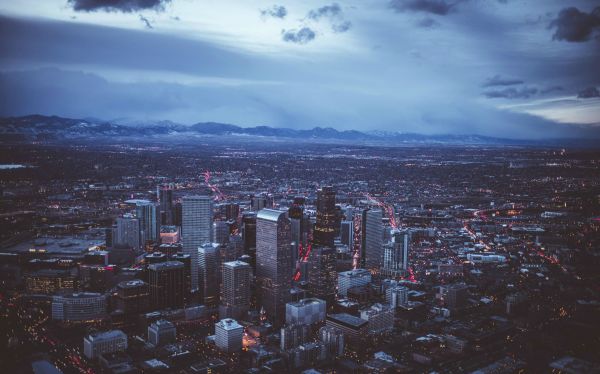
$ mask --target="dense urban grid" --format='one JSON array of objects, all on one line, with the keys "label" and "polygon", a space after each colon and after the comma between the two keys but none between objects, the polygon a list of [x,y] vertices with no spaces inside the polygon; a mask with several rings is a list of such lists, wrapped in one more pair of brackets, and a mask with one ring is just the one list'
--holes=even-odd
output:
[{"label": "dense urban grid", "polygon": [[3,372],[122,373],[423,373],[506,373],[523,372],[598,373],[600,369],[600,152],[561,148],[343,145],[249,139],[209,140],[200,144],[151,142],[6,144],[2,146],[0,234],[0,353]]}]

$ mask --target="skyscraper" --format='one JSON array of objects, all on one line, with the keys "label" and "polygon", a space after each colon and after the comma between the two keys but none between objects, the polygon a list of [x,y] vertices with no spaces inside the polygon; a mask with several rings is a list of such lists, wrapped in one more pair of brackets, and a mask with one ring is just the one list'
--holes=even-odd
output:
[{"label": "skyscraper", "polygon": [[244,254],[248,255],[251,259],[250,264],[255,271],[256,269],[256,223],[257,217],[255,212],[244,212],[242,218],[242,228],[243,250]]},{"label": "skyscraper", "polygon": [[141,249],[140,234],[140,229],[139,220],[130,214],[126,214],[116,219],[116,228],[115,232],[113,236],[113,244],[119,246],[125,246],[133,248],[135,251],[139,251]]},{"label": "skyscraper", "polygon": [[240,325],[235,320],[227,318],[220,321],[215,324],[215,344],[220,349],[227,352],[236,352],[242,350],[243,334],[244,328]]},{"label": "skyscraper", "polygon": [[346,245],[350,248],[353,248],[354,244],[354,239],[353,241],[354,234],[353,221],[342,221],[341,224],[340,235],[341,239],[341,243]]},{"label": "skyscraper", "polygon": [[383,266],[383,235],[382,212],[380,209],[368,209],[363,211],[362,218],[362,254],[361,259],[363,266],[372,271],[374,270],[378,271]]},{"label": "skyscraper", "polygon": [[384,246],[384,256],[382,272],[390,276],[402,275],[400,273],[408,269],[408,261],[410,236],[408,231],[393,230],[392,235],[392,241]]},{"label": "skyscraper", "polygon": [[204,304],[212,307],[217,306],[220,292],[220,263],[221,265],[219,244],[213,243],[204,243],[198,250],[199,272],[199,286],[202,290],[202,293]]},{"label": "skyscraper", "polygon": [[222,295],[221,299],[222,313],[225,317],[240,318],[248,311],[250,304],[251,268],[249,264],[241,261],[231,261],[223,264],[222,287]]},{"label": "skyscraper", "polygon": [[161,221],[166,225],[173,225],[173,190],[168,186],[158,186],[158,198],[160,206]]},{"label": "skyscraper", "polygon": [[183,249],[185,253],[190,254],[191,260],[192,289],[197,290],[199,286],[198,259],[198,250],[201,245],[205,243],[212,243],[213,239],[213,216],[212,199],[208,196],[186,196],[183,198],[182,211],[182,233]]},{"label": "skyscraper", "polygon": [[335,298],[337,282],[336,259],[336,252],[335,248],[318,245],[314,245],[309,256],[308,283],[308,289],[313,296],[325,300],[328,306],[332,306]]},{"label": "skyscraper", "polygon": [[183,306],[184,296],[184,264],[177,261],[169,261],[160,263],[152,264],[148,266],[149,273],[150,297],[152,307],[158,309],[167,307],[174,308]]},{"label": "skyscraper", "polygon": [[316,223],[314,229],[313,244],[331,247],[334,245],[335,229],[337,217],[335,202],[335,190],[330,186],[326,186],[317,191],[317,199],[316,206],[317,210],[316,217]]},{"label": "skyscraper", "polygon": [[290,222],[285,212],[271,209],[263,209],[257,214],[256,262],[256,274],[259,287],[259,295],[261,303],[271,321],[277,324],[281,323],[285,315],[285,304],[290,300],[291,279],[291,254],[290,241],[291,237]]},{"label": "skyscraper", "polygon": [[160,216],[160,209],[158,205],[150,202],[140,202],[136,204],[136,217],[139,221],[140,231],[140,242],[142,246],[145,246],[146,242],[151,241],[155,243],[158,243],[160,236],[160,227],[161,223]]}]

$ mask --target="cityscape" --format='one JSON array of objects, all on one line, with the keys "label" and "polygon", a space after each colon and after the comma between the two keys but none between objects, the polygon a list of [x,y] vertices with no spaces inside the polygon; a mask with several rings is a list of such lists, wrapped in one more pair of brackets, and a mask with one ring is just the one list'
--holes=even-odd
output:
[{"label": "cityscape", "polygon": [[384,147],[267,141],[258,144],[228,138],[203,146],[136,143],[102,144],[54,142],[4,145],[1,158],[10,162],[2,169],[2,312],[3,366],[10,372],[28,372],[32,365],[54,367],[52,372],[75,373],[112,372],[246,373],[461,372],[486,373],[541,372],[589,373],[598,371],[599,324],[598,249],[600,243],[599,160],[597,151],[520,147]]},{"label": "cityscape", "polygon": [[542,374],[600,374],[600,2],[585,0],[0,0],[0,374]]}]

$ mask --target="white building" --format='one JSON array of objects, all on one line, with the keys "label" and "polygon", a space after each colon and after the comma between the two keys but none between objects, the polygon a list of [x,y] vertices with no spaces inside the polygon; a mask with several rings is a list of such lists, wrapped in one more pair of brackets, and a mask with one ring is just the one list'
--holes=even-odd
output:
[{"label": "white building", "polygon": [[361,311],[361,319],[368,321],[368,327],[369,333],[375,334],[390,331],[394,328],[394,313],[395,309],[387,305],[376,303],[370,307]]},{"label": "white building", "polygon": [[213,205],[211,196],[185,196],[182,200],[182,230],[183,252],[191,255],[191,271],[192,289],[197,290],[199,285],[198,254],[198,248],[205,243],[213,243]]},{"label": "white building", "polygon": [[296,302],[291,302],[286,304],[286,323],[290,325],[299,324],[308,325],[324,321],[326,317],[326,302],[323,300],[315,298],[306,298]]},{"label": "white building", "polygon": [[236,352],[241,350],[244,328],[240,325],[235,320],[227,318],[220,321],[215,324],[215,344],[220,349],[229,352]]},{"label": "white building", "polygon": [[125,351],[127,348],[127,337],[125,333],[120,330],[113,330],[109,331],[90,335],[84,338],[84,355],[91,359],[95,359],[101,354],[118,352],[119,351]]},{"label": "white building", "polygon": [[400,306],[406,306],[408,303],[408,296],[409,288],[402,286],[392,286],[386,290],[386,302],[393,308]]},{"label": "white building", "polygon": [[106,300],[106,296],[99,293],[82,292],[53,297],[52,308],[52,319],[68,322],[91,322],[99,320],[105,317],[107,305]]},{"label": "white building", "polygon": [[148,328],[148,338],[149,342],[156,346],[172,343],[176,341],[176,328],[174,324],[166,320],[158,320],[150,325]]},{"label": "white building", "polygon": [[338,295],[346,297],[348,289],[353,287],[366,285],[371,282],[371,274],[368,270],[364,269],[356,269],[338,273]]}]

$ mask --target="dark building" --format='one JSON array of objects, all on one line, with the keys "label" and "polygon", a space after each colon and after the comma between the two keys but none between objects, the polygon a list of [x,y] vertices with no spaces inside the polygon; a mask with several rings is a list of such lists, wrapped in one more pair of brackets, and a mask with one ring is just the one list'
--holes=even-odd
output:
[{"label": "dark building", "polygon": [[320,245],[330,247],[334,247],[335,229],[337,218],[335,200],[335,190],[330,186],[326,186],[317,191],[317,199],[316,206],[317,210],[316,217],[316,222],[313,235],[313,243],[316,245]]},{"label": "dark building", "polygon": [[250,256],[250,264],[255,272],[256,268],[256,220],[257,220],[255,212],[244,212],[242,219],[242,228],[243,250],[243,254]]},{"label": "dark building", "polygon": [[314,245],[309,256],[308,283],[308,289],[312,296],[326,301],[328,306],[332,306],[335,299],[337,282],[336,259],[336,252],[334,248]]},{"label": "dark building", "polygon": [[121,282],[117,285],[116,308],[122,311],[126,314],[136,314],[147,311],[149,307],[150,296],[149,285],[141,280],[132,280],[130,281],[125,281]]},{"label": "dark building", "polygon": [[158,309],[167,307],[172,308],[182,307],[184,302],[184,287],[185,281],[184,272],[184,264],[178,261],[169,261],[161,263],[148,265],[149,272],[150,298],[152,307]]},{"label": "dark building", "polygon": [[173,191],[170,187],[166,186],[158,186],[158,198],[160,206],[160,211],[161,221],[163,225],[171,225],[175,224],[174,222],[173,195]]}]

